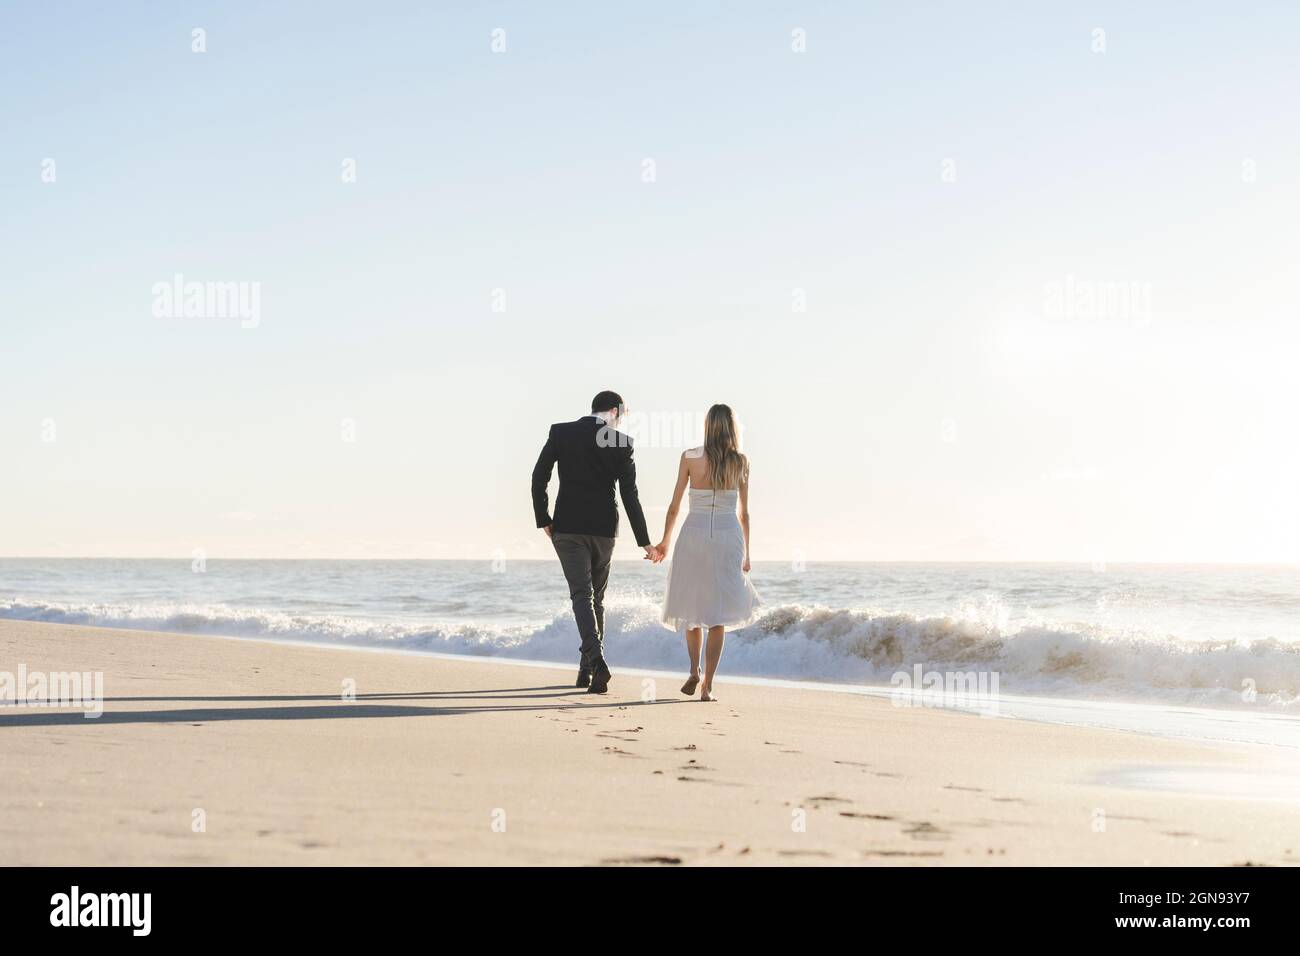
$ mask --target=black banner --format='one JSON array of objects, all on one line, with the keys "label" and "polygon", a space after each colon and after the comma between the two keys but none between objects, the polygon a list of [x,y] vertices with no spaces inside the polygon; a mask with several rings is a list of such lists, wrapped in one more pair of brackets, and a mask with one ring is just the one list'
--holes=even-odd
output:
[{"label": "black banner", "polygon": [[37,868],[0,870],[5,886],[0,898],[6,942],[115,942],[148,945],[150,941],[328,943],[416,939],[449,944],[463,933],[484,934],[484,942],[562,941],[680,938],[686,920],[691,938],[702,939],[704,919],[717,939],[765,938],[779,923],[824,932],[887,933],[892,937],[975,942],[1021,931],[1053,933],[1056,940],[1132,937],[1146,941],[1201,938],[1223,944],[1291,934],[1295,873],[1273,868],[1193,869],[985,869],[963,868],[833,869],[606,868],[545,871],[526,869],[228,868]]}]

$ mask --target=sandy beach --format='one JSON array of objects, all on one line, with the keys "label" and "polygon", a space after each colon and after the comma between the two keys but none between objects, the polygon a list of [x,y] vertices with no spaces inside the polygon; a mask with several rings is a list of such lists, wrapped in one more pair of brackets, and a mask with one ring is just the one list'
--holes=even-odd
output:
[{"label": "sandy beach", "polygon": [[608,696],[595,698],[572,687],[573,669],[3,620],[0,624],[0,670],[104,672],[104,714],[88,720],[80,709],[0,708],[0,842],[8,865],[289,864],[473,864],[1192,865],[1290,864],[1300,855],[1300,817],[1292,803],[1250,794],[1236,798],[1117,784],[1138,779],[1275,777],[1295,769],[1285,749],[1205,743],[893,706],[887,699],[718,681],[719,703],[706,704],[680,697],[677,680],[617,670]]}]

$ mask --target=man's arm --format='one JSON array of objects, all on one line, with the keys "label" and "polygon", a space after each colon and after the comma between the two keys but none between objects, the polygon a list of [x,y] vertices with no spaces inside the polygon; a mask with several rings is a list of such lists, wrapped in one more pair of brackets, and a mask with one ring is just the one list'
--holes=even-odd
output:
[{"label": "man's arm", "polygon": [[552,429],[535,465],[532,474],[531,493],[537,528],[549,528],[553,522],[549,512],[549,504],[547,490],[557,455],[553,429]]},{"label": "man's arm", "polygon": [[621,498],[637,544],[644,548],[649,547],[651,543],[645,519],[639,499],[636,483],[636,471],[631,440],[628,439],[618,478]]}]

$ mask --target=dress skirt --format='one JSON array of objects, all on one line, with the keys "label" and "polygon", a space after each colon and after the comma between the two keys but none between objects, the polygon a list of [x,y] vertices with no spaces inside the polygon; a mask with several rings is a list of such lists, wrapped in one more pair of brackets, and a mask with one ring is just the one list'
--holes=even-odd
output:
[{"label": "dress skirt", "polygon": [[743,533],[736,512],[736,491],[718,491],[690,489],[691,507],[673,549],[663,610],[663,622],[677,630],[714,626],[737,627],[750,623],[762,602],[742,568],[745,550]]}]

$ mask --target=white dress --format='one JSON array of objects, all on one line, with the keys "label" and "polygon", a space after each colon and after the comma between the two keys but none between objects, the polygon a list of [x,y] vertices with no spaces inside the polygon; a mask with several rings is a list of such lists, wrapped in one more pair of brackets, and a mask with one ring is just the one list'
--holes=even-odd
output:
[{"label": "white dress", "polygon": [[745,550],[743,534],[737,515],[738,490],[689,489],[689,509],[673,549],[664,604],[663,621],[678,631],[692,627],[739,626],[749,623],[762,602],[742,568]]}]

